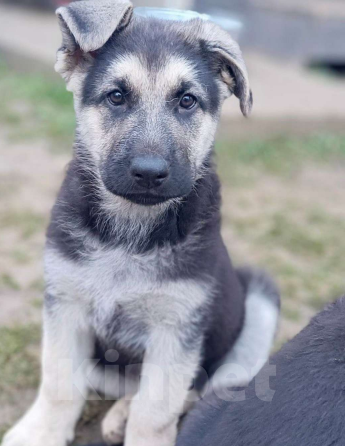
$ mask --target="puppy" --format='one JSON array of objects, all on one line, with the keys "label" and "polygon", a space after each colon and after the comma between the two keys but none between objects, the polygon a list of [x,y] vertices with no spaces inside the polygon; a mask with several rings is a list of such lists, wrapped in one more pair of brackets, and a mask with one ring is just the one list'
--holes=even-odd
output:
[{"label": "puppy", "polygon": [[220,234],[220,204],[219,183],[212,161],[214,137],[223,101],[232,94],[238,97],[243,114],[248,115],[253,104],[246,69],[238,46],[227,33],[213,23],[198,18],[185,22],[179,22],[140,17],[126,0],[77,1],[56,11],[64,40],[57,54],[56,69],[66,81],[68,90],[73,92],[77,123],[74,154],[53,210],[47,237],[45,257],[46,290],[45,295],[42,381],[37,399],[26,415],[4,438],[3,446],[64,446],[73,439],[75,426],[90,390],[106,393],[119,400],[103,422],[103,433],[108,444],[124,441],[126,446],[172,446],[176,441],[178,417],[191,404],[190,391],[194,379],[199,390],[210,377],[216,389],[227,379],[227,364],[234,361],[242,367],[237,381],[247,383],[267,359],[277,323],[279,300],[277,290],[266,276],[246,270],[236,272],[231,264]]},{"label": "puppy", "polygon": [[326,307],[309,325],[270,359],[270,364],[276,367],[276,373],[271,377],[269,389],[265,386],[259,390],[265,376],[264,368],[245,391],[245,397],[238,401],[227,402],[218,398],[205,399],[187,418],[176,446],[207,446],[212,445],[231,446],[342,446],[345,441],[344,373],[345,369],[345,297]]}]

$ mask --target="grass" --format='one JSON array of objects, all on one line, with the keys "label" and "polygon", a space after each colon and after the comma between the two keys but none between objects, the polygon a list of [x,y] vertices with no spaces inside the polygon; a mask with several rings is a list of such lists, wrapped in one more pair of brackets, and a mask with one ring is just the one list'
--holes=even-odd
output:
[{"label": "grass", "polygon": [[45,284],[43,277],[41,277],[32,281],[29,288],[34,291],[39,291],[42,295],[44,290]]},{"label": "grass", "polygon": [[[345,240],[343,236],[345,232],[345,220],[314,204],[312,195],[309,203],[300,199],[299,191],[303,199],[304,190],[298,191],[295,181],[302,170],[307,166],[319,169],[345,168],[345,135],[321,134],[316,133],[302,137],[286,135],[257,140],[228,142],[221,141],[216,144],[218,168],[224,185],[237,199],[236,210],[231,202],[230,211],[224,214],[224,225],[232,229],[235,239],[247,244],[259,264],[272,272],[279,281],[283,297],[283,315],[286,319],[298,321],[298,307],[291,308],[284,302],[299,302],[315,311],[320,309],[327,302],[343,294],[345,290]],[[243,259],[243,253],[233,248],[233,257],[241,262],[248,262],[247,254]],[[278,192],[262,189],[262,185],[267,181],[279,186]],[[255,192],[262,190],[261,194]]]},{"label": "grass", "polygon": [[299,222],[294,222],[288,215],[278,212],[272,216],[269,228],[263,236],[263,242],[272,247],[279,245],[292,253],[296,256],[308,257],[309,258],[325,255],[328,245],[328,237],[323,237],[315,233],[315,226],[311,226],[306,231],[306,227]]},{"label": "grass", "polygon": [[11,258],[19,265],[23,265],[30,264],[32,260],[32,257],[23,249],[15,248],[10,254]]},{"label": "grass", "polygon": [[10,289],[15,291],[19,291],[20,290],[20,286],[16,279],[11,275],[7,273],[2,273],[0,276],[0,290],[1,288]]},{"label": "grass", "polygon": [[[328,300],[337,297],[345,291],[345,280],[344,276],[345,266],[345,240],[343,236],[345,229],[345,221],[331,216],[321,210],[300,209],[287,206],[283,211],[275,211],[271,214],[262,215],[261,213],[254,216],[235,218],[232,223],[236,236],[249,242],[253,251],[260,253],[260,261],[263,266],[270,269],[280,281],[283,291],[283,295],[290,300],[303,302],[314,309],[320,309]],[[319,218],[313,218],[315,214]]]},{"label": "grass", "polygon": [[283,305],[282,308],[282,313],[285,318],[289,320],[296,321],[298,322],[300,319],[300,312],[295,308],[291,308],[291,307],[287,305]]},{"label": "grass", "polygon": [[43,307],[43,298],[35,298],[31,301],[31,305],[35,308],[38,309],[42,309]]},{"label": "grass", "polygon": [[38,348],[41,336],[41,330],[39,326],[35,325],[26,325],[28,326],[8,327],[0,327],[0,368],[1,372],[0,389],[0,394],[16,392],[23,388],[32,388],[38,385],[40,370],[39,362],[37,356],[32,349]]},{"label": "grass", "polygon": [[230,143],[222,141],[218,142],[216,148],[218,159],[218,168],[225,181],[232,181],[242,174],[242,178],[245,178],[246,174],[238,170],[239,166],[246,165],[249,175],[255,172],[266,172],[277,175],[290,176],[296,173],[297,170],[307,162],[323,163],[336,162],[341,162],[345,167],[345,135],[336,135],[324,133],[320,134],[317,133],[306,137],[296,137],[288,135],[282,135],[278,137]]},{"label": "grass", "polygon": [[5,230],[11,228],[15,228],[19,230],[23,239],[28,239],[45,228],[46,222],[46,217],[42,215],[35,213],[30,210],[14,211],[10,210],[6,212],[1,214],[0,219],[0,229]]},{"label": "grass", "polygon": [[8,126],[11,138],[22,139],[48,137],[55,147],[62,149],[69,149],[73,139],[75,124],[75,120],[71,93],[67,92],[63,81],[52,80],[42,75],[19,74],[9,69],[0,60],[0,95],[2,99],[2,104],[0,110],[0,120]]}]

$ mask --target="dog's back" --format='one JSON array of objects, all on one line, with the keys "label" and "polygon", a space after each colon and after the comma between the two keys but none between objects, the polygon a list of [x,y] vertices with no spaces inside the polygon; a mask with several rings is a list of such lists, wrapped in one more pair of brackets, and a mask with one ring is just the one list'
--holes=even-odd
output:
[{"label": "dog's back", "polygon": [[[212,445],[223,446],[269,446],[330,446],[343,445],[345,441],[345,410],[344,397],[345,349],[345,296],[317,315],[305,329],[271,358],[270,363],[276,366],[276,376],[271,377],[266,392],[259,391],[264,372],[254,379],[245,391],[245,400],[226,402],[219,399],[211,399],[201,402],[187,418],[177,443],[178,446],[208,446]],[[266,397],[271,391],[274,397],[270,402]]]}]

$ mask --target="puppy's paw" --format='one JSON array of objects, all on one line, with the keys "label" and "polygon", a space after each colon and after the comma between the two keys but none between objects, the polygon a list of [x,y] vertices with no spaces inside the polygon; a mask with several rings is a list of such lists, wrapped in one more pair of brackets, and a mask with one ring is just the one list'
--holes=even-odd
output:
[{"label": "puppy's paw", "polygon": [[125,446],[174,446],[176,442],[177,433],[177,429],[175,425],[170,426],[158,431],[149,428],[149,427],[141,429],[136,429],[129,425],[126,431],[126,435]]},{"label": "puppy's paw", "polygon": [[122,444],[124,441],[127,421],[129,416],[130,405],[131,401],[125,397],[115,403],[106,415],[102,423],[102,432],[103,438],[106,443],[110,445]]},{"label": "puppy's paw", "polygon": [[60,434],[57,439],[52,432],[42,427],[18,424],[6,434],[0,446],[66,446],[73,438],[62,438]]},{"label": "puppy's paw", "polygon": [[74,434],[72,430],[66,431],[60,426],[58,417],[56,418],[54,424],[50,423],[45,415],[35,408],[29,411],[14,427],[7,432],[2,441],[1,446],[65,446],[73,440]]}]

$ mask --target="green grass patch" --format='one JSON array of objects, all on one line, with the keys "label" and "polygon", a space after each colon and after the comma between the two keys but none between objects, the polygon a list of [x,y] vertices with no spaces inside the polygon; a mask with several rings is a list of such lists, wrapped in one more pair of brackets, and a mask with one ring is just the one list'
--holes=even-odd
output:
[{"label": "green grass patch", "polygon": [[21,249],[17,248],[19,249],[14,249],[10,254],[11,258],[18,264],[20,265],[24,265],[29,264],[32,260],[31,256],[25,251]]},{"label": "green grass patch", "polygon": [[7,273],[4,273],[0,275],[0,288],[10,289],[16,291],[20,290],[20,286],[19,284],[13,276]]},{"label": "green grass patch", "polygon": [[32,281],[29,287],[30,289],[34,291],[38,291],[41,293],[43,293],[45,285],[45,283],[43,277],[41,277]]},{"label": "green grass patch", "polygon": [[298,322],[300,319],[300,313],[297,308],[293,308],[283,303],[282,307],[282,311],[283,317],[289,320],[294,322]]},{"label": "green grass patch", "polygon": [[43,308],[43,298],[34,298],[31,302],[31,304],[34,308],[39,309]]},{"label": "green grass patch", "polygon": [[263,236],[264,241],[273,245],[279,245],[290,251],[293,255],[308,256],[320,256],[324,255],[328,247],[328,235],[325,236],[313,234],[312,228],[308,228],[300,222],[296,223],[284,214],[277,213],[272,217],[268,231]]},{"label": "green grass patch", "polygon": [[[234,218],[231,224],[239,238],[244,240],[251,245],[253,252],[260,253],[260,263],[262,267],[267,268],[278,278],[282,289],[283,300],[294,302],[293,309],[299,308],[294,304],[302,302],[315,310],[321,309],[325,303],[342,295],[345,291],[345,255],[345,240],[343,235],[345,231],[345,220],[328,214],[319,209],[306,209],[290,206],[287,202],[284,210],[269,215],[260,213],[246,217]],[[283,306],[283,314],[287,319],[294,320],[298,315],[295,310],[290,311],[290,307]]]},{"label": "green grass patch", "polygon": [[10,211],[3,213],[0,217],[0,229],[17,228],[21,232],[21,236],[25,239],[29,238],[35,234],[42,231],[45,227],[46,223],[46,217],[28,210],[21,211]]},{"label": "green grass patch", "polygon": [[1,378],[0,383],[0,393],[5,393],[16,392],[23,388],[32,388],[38,385],[40,370],[40,365],[37,356],[33,353],[32,349],[38,347],[41,339],[41,330],[39,326],[35,325],[27,325],[29,326],[7,327],[0,327],[0,374]]},{"label": "green grass patch", "polygon": [[67,92],[63,81],[53,80],[42,75],[32,74],[19,74],[9,69],[2,63],[0,63],[0,95],[2,99],[2,105],[0,109],[0,121],[9,125],[12,130],[11,137],[20,139],[25,138],[49,137],[58,147],[65,149],[69,148],[73,138],[75,126],[75,120],[72,97],[71,93]]},{"label": "green grass patch", "polygon": [[[345,135],[326,134],[317,134],[306,137],[300,137],[282,136],[258,140],[254,140],[239,142],[229,142],[221,141],[216,144],[216,150],[219,170],[224,181],[231,180],[233,181],[240,176],[244,177],[252,172],[256,174],[261,171],[266,171],[275,174],[284,175],[288,175],[292,174],[307,161],[320,162],[335,162],[340,161],[345,163]],[[244,165],[246,168],[245,172],[241,169]]]}]

